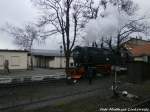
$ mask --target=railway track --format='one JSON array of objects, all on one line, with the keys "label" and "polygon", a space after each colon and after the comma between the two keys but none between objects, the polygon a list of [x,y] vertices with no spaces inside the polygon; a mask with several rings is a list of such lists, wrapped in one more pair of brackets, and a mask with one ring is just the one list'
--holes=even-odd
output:
[{"label": "railway track", "polygon": [[67,100],[68,99],[72,99],[80,97],[84,97],[86,95],[92,95],[93,92],[97,92],[100,88],[95,88],[90,90],[84,91],[82,91],[74,93],[61,96],[51,98],[43,99],[35,101],[27,102],[20,104],[13,105],[9,106],[3,107],[0,108],[0,112],[12,112],[12,110],[16,110],[21,108],[22,109],[28,110],[29,109],[34,109],[44,107],[59,101]]}]

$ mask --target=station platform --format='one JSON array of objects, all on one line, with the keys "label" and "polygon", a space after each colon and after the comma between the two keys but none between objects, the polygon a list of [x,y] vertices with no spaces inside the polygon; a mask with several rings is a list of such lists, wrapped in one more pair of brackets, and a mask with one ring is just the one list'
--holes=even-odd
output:
[{"label": "station platform", "polygon": [[48,79],[62,79],[66,78],[66,75],[64,69],[42,69],[36,68],[32,70],[10,70],[10,73],[9,74],[1,73],[0,74],[0,84],[7,84],[16,83],[14,82],[19,83],[27,82],[30,81],[28,82],[36,81],[40,81]]}]

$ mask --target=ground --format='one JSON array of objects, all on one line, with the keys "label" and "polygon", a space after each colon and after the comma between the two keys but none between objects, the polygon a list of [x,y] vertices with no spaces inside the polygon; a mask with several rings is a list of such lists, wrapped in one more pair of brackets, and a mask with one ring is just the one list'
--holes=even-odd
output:
[{"label": "ground", "polygon": [[0,78],[11,77],[12,78],[17,77],[18,78],[23,77],[36,76],[34,75],[39,76],[54,75],[56,76],[61,75],[65,75],[65,73],[64,69],[45,69],[35,68],[32,70],[10,70],[10,73],[9,74],[5,74],[1,69],[0,74]]},{"label": "ground", "polygon": [[[97,111],[102,107],[129,107],[133,104],[138,102],[140,101],[131,101],[124,99],[119,99],[121,98],[116,99],[112,98],[112,93],[111,86],[114,79],[114,77],[112,76],[103,76],[93,79],[92,85],[89,85],[87,79],[82,79],[79,83],[70,85],[67,85],[65,80],[63,79],[52,80],[44,82],[38,83],[30,83],[30,84],[7,87],[0,87],[1,92],[0,93],[0,109],[5,108],[3,107],[14,106],[20,104],[26,104],[31,103],[31,105],[25,105],[9,111],[12,112],[92,112]],[[150,81],[147,81],[140,84],[136,84],[128,83],[126,81],[126,75],[121,75],[117,77],[119,78],[117,79],[121,81],[120,86],[120,88],[136,95],[140,96],[141,100],[149,96],[150,90]],[[43,74],[43,75],[47,74],[51,75],[60,73],[64,73],[64,70],[59,70],[37,69],[33,71],[27,71],[13,72],[12,71],[11,76],[16,76],[20,77],[26,75],[24,74],[30,75]],[[36,105],[33,105],[32,102],[36,102]],[[38,101],[42,101],[43,102],[38,102]]]}]

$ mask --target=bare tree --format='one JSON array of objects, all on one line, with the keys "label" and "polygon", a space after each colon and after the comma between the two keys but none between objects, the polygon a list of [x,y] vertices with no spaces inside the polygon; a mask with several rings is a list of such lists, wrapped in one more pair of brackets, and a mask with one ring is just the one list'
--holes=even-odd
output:
[{"label": "bare tree", "polygon": [[145,18],[141,18],[136,20],[132,20],[127,24],[126,24],[122,27],[121,28],[118,32],[117,37],[117,51],[120,51],[120,45],[129,38],[130,35],[134,33],[141,33],[145,34],[146,33],[146,29],[149,27],[145,25],[144,21],[141,21]]},{"label": "bare tree", "polygon": [[[48,28],[46,29],[48,30],[45,35],[48,37],[55,34],[60,34],[62,38],[63,47],[66,59],[66,68],[69,68],[69,62],[71,54],[71,52],[74,46],[78,36],[81,32],[91,15],[91,18],[95,16],[94,15],[93,13],[96,11],[91,11],[93,2],[92,0],[52,0],[32,0],[36,5],[38,7],[42,9],[44,13],[42,17],[39,22],[40,22],[39,26],[45,26]],[[85,16],[87,13],[89,18],[85,17]],[[47,27],[47,26],[49,25],[49,27]]]},{"label": "bare tree", "polygon": [[34,41],[36,41],[40,42],[41,38],[40,32],[42,31],[37,28],[35,24],[27,24],[22,27],[20,27],[14,26],[10,24],[6,24],[5,28],[3,28],[1,29],[10,35],[10,36],[14,38],[14,43],[20,47],[21,48],[29,51],[31,56],[30,57],[31,69],[33,69],[33,63],[32,56],[32,52],[31,52]]},{"label": "bare tree", "polygon": [[[140,33],[147,33],[145,32],[148,27],[149,29],[148,25],[147,27],[144,20],[146,19],[145,16],[137,18],[136,16],[136,12],[138,9],[137,3],[136,5],[132,0],[109,0],[111,1],[102,0],[101,5],[104,6],[104,11],[107,7],[107,4],[108,2],[112,4],[118,8],[118,12],[121,14],[125,12],[126,15],[130,17],[132,17],[134,18],[127,21],[129,22],[127,22],[119,28],[118,29],[116,36],[116,37],[109,36],[111,37],[109,38],[105,38],[104,42],[108,45],[110,49],[113,49],[111,50],[117,53],[119,53],[121,45],[120,47],[120,45],[129,38],[130,35],[137,32]],[[115,38],[116,40],[116,49],[114,50],[112,46],[112,45],[114,41]],[[104,15],[103,18],[105,18]]]}]

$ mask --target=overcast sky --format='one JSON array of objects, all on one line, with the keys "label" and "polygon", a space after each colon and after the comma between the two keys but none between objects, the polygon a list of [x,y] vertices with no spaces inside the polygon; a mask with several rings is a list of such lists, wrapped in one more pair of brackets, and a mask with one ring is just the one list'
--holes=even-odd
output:
[{"label": "overcast sky", "polygon": [[[36,21],[38,19],[39,15],[39,11],[34,7],[30,1],[31,0],[0,0],[0,27],[2,27],[4,26],[6,22],[17,25],[22,25],[24,23],[32,21]],[[14,45],[11,38],[7,35],[4,33],[0,32],[0,49],[15,49],[18,47]],[[60,45],[60,40],[55,38],[50,38],[52,39],[48,39],[45,44],[41,44],[36,46],[36,48],[49,49],[58,49]],[[139,4],[139,8],[140,8],[139,12],[140,14],[144,14],[149,13],[150,9],[150,0],[134,0],[135,2]]]}]

